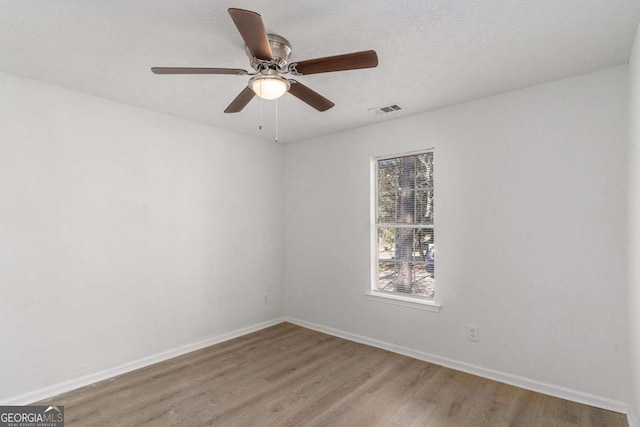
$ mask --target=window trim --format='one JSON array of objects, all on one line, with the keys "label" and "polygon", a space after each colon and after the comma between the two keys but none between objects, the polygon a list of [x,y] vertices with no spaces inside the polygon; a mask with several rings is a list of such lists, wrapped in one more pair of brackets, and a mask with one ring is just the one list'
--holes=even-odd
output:
[{"label": "window trim", "polygon": [[[378,182],[377,165],[380,160],[383,160],[427,153],[435,151],[434,147],[425,149],[388,155],[370,157],[370,163],[370,270],[371,275],[368,291],[364,293],[367,300],[434,312],[440,312],[442,305],[436,299],[417,295],[413,296],[395,293],[379,291],[375,289],[378,279],[378,254],[377,250],[378,232],[379,226],[385,224],[377,224],[378,196]],[[433,229],[436,228],[436,218],[434,218]],[[411,228],[417,228],[412,225]]]},{"label": "window trim", "polygon": [[367,300],[372,301],[417,309],[434,312],[440,312],[442,305],[433,299],[428,299],[424,297],[414,296],[404,296],[392,293],[388,293],[373,290],[365,293]]}]

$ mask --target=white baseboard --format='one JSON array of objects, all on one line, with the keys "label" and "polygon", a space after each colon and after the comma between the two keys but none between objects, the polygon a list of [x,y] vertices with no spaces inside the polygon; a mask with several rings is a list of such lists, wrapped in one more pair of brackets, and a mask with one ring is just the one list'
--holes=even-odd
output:
[{"label": "white baseboard", "polygon": [[130,362],[78,378],[36,390],[0,401],[0,405],[25,405],[42,400],[85,386],[188,353],[269,327],[285,321],[331,335],[390,351],[417,359],[487,378],[526,389],[593,406],[621,413],[627,414],[628,423],[630,427],[640,427],[638,420],[627,403],[622,402],[523,377],[489,369],[459,361],[403,347],[351,333],[297,319],[284,317],[275,319],[246,327]]},{"label": "white baseboard", "polygon": [[278,324],[283,322],[284,318],[277,318],[268,321],[232,331],[173,349],[159,353],[75,379],[36,390],[0,401],[0,406],[7,405],[25,405],[42,400],[85,386],[163,361],[244,335]]},{"label": "white baseboard", "polygon": [[627,420],[629,425],[629,427],[640,427],[640,423],[633,410],[630,410],[627,416]]},{"label": "white baseboard", "polygon": [[[451,359],[403,347],[359,335],[316,324],[293,318],[284,318],[287,322],[352,341],[383,349],[442,366],[476,375],[529,390],[592,406],[625,414],[629,414],[630,408],[627,403],[551,384],[545,383],[531,379],[490,369]],[[629,421],[630,426],[640,427],[637,423],[633,424]]]}]

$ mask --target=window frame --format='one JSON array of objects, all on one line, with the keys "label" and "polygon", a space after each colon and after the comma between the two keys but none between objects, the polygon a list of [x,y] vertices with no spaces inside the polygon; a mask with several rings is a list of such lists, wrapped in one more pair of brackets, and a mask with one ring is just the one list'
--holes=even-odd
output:
[{"label": "window frame", "polygon": [[[381,227],[389,226],[389,223],[378,223],[378,165],[378,161],[428,153],[433,153],[435,162],[435,148],[430,148],[408,152],[372,157],[370,160],[370,256],[371,278],[369,286],[369,290],[365,293],[367,300],[435,312],[439,312],[442,305],[437,301],[435,297],[429,297],[418,295],[403,294],[398,292],[386,292],[377,290],[378,278],[378,232]],[[435,232],[437,218],[434,214],[434,219],[432,228]],[[418,225],[410,227],[414,229],[423,228],[430,228]],[[433,187],[435,188],[435,175]]]}]

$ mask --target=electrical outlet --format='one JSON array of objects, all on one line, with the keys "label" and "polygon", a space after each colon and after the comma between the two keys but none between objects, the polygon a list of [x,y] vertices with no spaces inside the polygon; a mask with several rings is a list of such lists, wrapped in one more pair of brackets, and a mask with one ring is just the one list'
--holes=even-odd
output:
[{"label": "electrical outlet", "polygon": [[467,340],[470,341],[475,342],[479,342],[479,327],[475,326],[467,325]]}]

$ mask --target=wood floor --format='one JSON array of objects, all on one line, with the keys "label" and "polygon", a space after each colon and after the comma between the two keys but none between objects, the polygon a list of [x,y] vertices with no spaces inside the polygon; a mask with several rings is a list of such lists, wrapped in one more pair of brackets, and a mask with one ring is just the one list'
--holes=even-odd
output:
[{"label": "wood floor", "polygon": [[627,426],[626,416],[525,390],[302,328],[287,322],[269,328],[61,395],[40,403],[64,405],[66,426],[397,426]]}]

